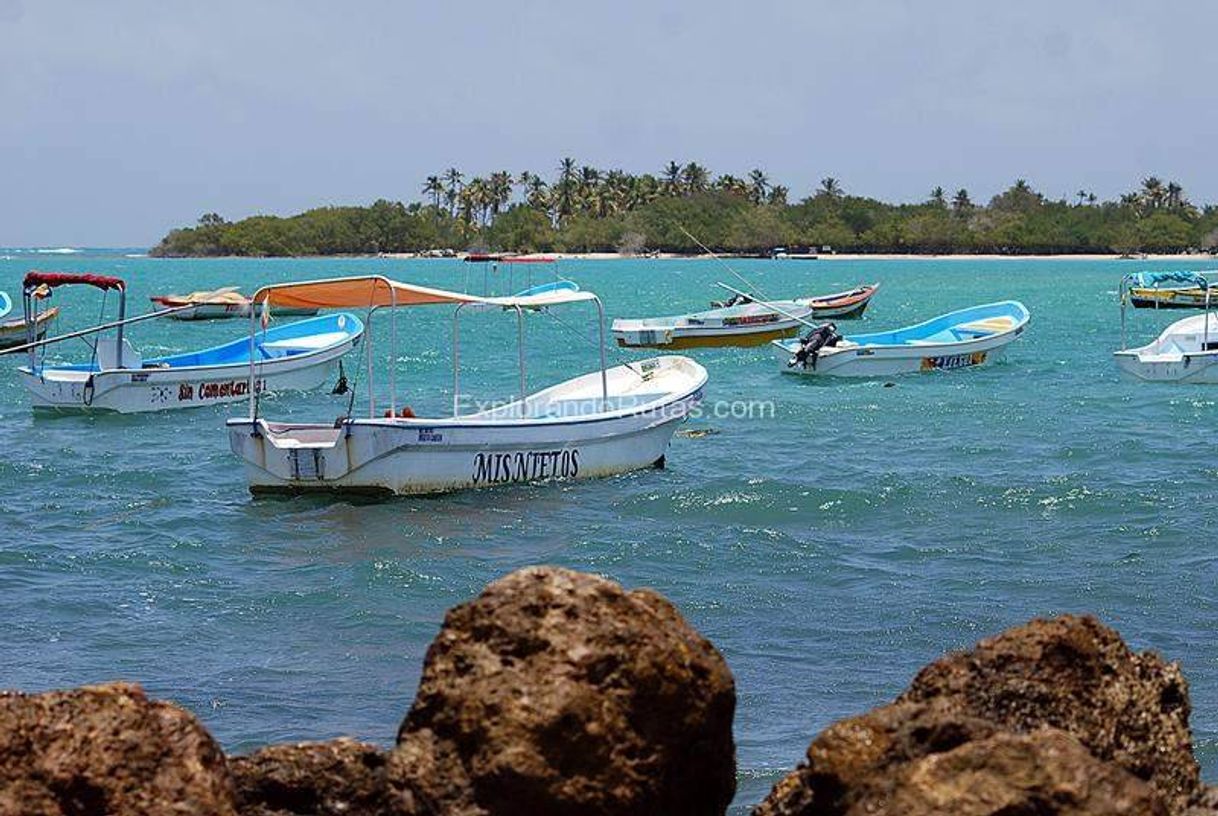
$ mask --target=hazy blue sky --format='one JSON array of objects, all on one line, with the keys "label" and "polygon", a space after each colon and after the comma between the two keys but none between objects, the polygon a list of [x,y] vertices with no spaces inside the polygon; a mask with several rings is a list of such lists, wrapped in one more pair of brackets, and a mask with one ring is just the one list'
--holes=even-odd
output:
[{"label": "hazy blue sky", "polygon": [[1180,181],[1194,201],[1218,201],[1216,77],[1218,6],[1213,0],[1025,0],[1017,3],[964,0],[744,0],[567,2],[408,2],[273,0],[170,2],[163,0],[0,0],[0,245],[146,245],[208,210],[234,218],[257,212],[284,213],[320,204],[417,197],[424,177],[454,164],[469,173],[529,169],[551,175],[562,155],[602,167],[655,172],[670,159],[701,161],[714,171],[741,174],[758,165],[802,197],[826,174],[838,177],[848,191],[901,200],[920,200],[937,183],[985,199],[1021,176],[1054,197],[1083,188],[1114,197],[1149,172]]}]

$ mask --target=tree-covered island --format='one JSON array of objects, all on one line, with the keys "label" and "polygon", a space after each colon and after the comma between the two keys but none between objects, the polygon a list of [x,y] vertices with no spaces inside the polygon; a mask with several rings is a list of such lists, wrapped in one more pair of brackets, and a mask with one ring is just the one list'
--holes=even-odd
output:
[{"label": "tree-covered island", "polygon": [[952,193],[936,186],[923,202],[894,204],[847,193],[836,178],[824,178],[815,193],[792,204],[787,187],[775,183],[759,168],[742,177],[712,174],[700,164],[671,162],[658,176],[581,166],[567,157],[551,182],[529,171],[468,178],[456,167],[427,178],[420,188],[421,200],[409,204],[380,200],[369,206],[323,207],[287,217],[258,215],[231,222],[214,213],[204,215],[196,226],[172,230],[151,252],[157,256],[290,256],[420,252],[439,249],[518,252],[699,252],[686,230],[714,251],[763,255],[780,246],[822,248],[846,252],[937,254],[967,253],[1054,254],[1214,251],[1218,244],[1218,205],[1192,205],[1180,185],[1148,176],[1136,190],[1107,202],[1082,189],[1069,199],[1050,199],[1021,179],[986,203],[974,202],[965,188]]}]

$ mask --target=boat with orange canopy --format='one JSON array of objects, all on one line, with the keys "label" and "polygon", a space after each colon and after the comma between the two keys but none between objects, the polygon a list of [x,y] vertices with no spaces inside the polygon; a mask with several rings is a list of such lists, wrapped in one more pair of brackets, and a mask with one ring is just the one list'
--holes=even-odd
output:
[{"label": "boat with orange canopy", "polygon": [[[274,422],[261,417],[251,391],[248,417],[227,421],[231,447],[245,462],[250,487],[253,492],[343,491],[423,494],[511,483],[606,476],[661,464],[673,433],[700,401],[707,376],[705,369],[685,356],[663,356],[610,368],[605,363],[604,312],[599,297],[572,284],[540,287],[512,296],[487,297],[420,286],[377,275],[272,285],[259,290],[253,297],[256,307],[365,308],[369,325],[380,310],[388,311],[390,345],[389,400],[383,414],[379,413],[373,379],[371,339],[365,345],[368,363],[368,412],[366,417],[345,416],[327,423]],[[397,405],[395,376],[397,308],[427,305],[453,307],[453,411],[449,416],[418,417]],[[468,310],[495,310],[516,314],[520,390],[513,399],[490,408],[462,414],[459,317]],[[600,328],[600,368],[530,394],[524,352],[526,316],[577,303],[595,306]],[[258,378],[257,365],[250,362],[249,382]]]}]

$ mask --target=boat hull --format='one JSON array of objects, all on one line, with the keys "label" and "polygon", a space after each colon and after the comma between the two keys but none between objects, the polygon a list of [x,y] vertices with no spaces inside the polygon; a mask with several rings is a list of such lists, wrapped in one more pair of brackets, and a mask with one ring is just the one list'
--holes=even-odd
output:
[{"label": "boat hull", "polygon": [[858,318],[863,315],[880,286],[879,282],[866,286],[861,286],[855,290],[829,295],[796,299],[796,303],[811,307],[813,320]]},{"label": "boat hull", "polygon": [[744,330],[727,332],[721,329],[717,329],[700,332],[694,330],[668,331],[644,330],[632,333],[628,336],[615,333],[617,343],[620,347],[666,349],[678,350],[682,349],[716,347],[747,347],[763,345],[772,341],[795,336],[801,325],[792,321],[789,326],[777,327],[772,326],[751,331]]},{"label": "boat hull", "polygon": [[644,409],[595,413],[568,419],[488,419],[484,415],[439,419],[351,419],[340,425],[280,425],[260,419],[230,419],[228,425],[231,447],[244,461],[252,493],[344,492],[419,495],[520,483],[605,477],[661,464],[673,433],[701,401],[706,371],[685,358],[661,358],[680,361],[696,374],[688,380],[690,389],[647,404]]},{"label": "boat hull", "polygon": [[1130,291],[1130,303],[1133,308],[1160,309],[1197,309],[1206,307],[1206,296],[1204,290],[1196,289],[1183,290],[1179,289],[1134,289]]},{"label": "boat hull", "polygon": [[[936,337],[953,328],[965,329],[977,323],[966,318],[951,323],[953,315],[989,314],[979,310],[993,310],[1007,304],[994,304],[943,316],[911,328],[871,335],[858,335],[858,341],[822,349],[813,365],[789,365],[798,347],[798,341],[779,342],[771,345],[783,372],[802,376],[877,377],[920,372],[950,370],[980,366],[1000,359],[1007,345],[1019,338],[1026,327],[1027,313],[1022,304],[1014,304],[1019,320],[1012,317],[1009,326],[991,334],[948,342],[934,342],[915,339],[919,329],[933,325],[939,332],[928,336]],[[890,342],[870,342],[886,335]]]},{"label": "boat hull", "polygon": [[1125,374],[1142,381],[1159,382],[1173,382],[1203,384],[1218,384],[1218,351],[1187,353],[1174,356],[1159,356],[1152,358],[1142,358],[1133,350],[1114,354],[1119,369]]},{"label": "boat hull", "polygon": [[[26,323],[23,319],[17,319],[0,323],[0,349],[12,348],[25,344],[29,340]],[[51,323],[58,315],[59,307],[53,307],[38,315],[36,322],[35,340],[44,339]]]},{"label": "boat hull", "polygon": [[[201,407],[249,400],[250,394],[250,357],[223,364],[201,359],[208,351],[151,361],[138,367],[92,369],[80,366],[21,367],[19,374],[30,395],[32,407],[38,411],[136,413]],[[336,315],[289,325],[260,336],[258,348],[268,356],[257,359],[252,386],[258,392],[310,390],[329,380],[340,358],[360,342],[364,325],[351,315]],[[323,345],[310,345],[305,326],[314,323],[343,328],[345,332],[325,340]],[[270,350],[282,351],[285,345],[297,344],[299,350],[271,357]],[[245,346],[246,341],[240,340],[211,352]],[[182,364],[183,357],[196,364]]]}]

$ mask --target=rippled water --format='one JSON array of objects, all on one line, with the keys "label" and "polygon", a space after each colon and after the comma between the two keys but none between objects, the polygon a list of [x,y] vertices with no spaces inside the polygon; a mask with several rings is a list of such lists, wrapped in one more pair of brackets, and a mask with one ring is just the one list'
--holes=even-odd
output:
[{"label": "rippled water", "polygon": [[[1192,685],[1195,738],[1207,778],[1218,777],[1218,655],[1214,553],[1218,467],[1212,435],[1218,389],[1123,382],[1109,356],[1120,343],[1116,283],[1136,262],[929,261],[739,262],[734,266],[771,296],[831,291],[874,279],[884,284],[861,328],[895,326],[966,305],[1009,297],[1023,300],[1034,316],[1027,334],[996,367],[874,381],[814,383],[781,376],[763,348],[695,351],[710,373],[708,400],[773,400],[773,417],[703,417],[686,428],[714,433],[675,438],[665,470],[572,484],[529,486],[375,503],[316,499],[251,500],[222,428],[226,407],[137,417],[32,417],[16,376],[0,377],[0,507],[6,534],[0,548],[0,685],[32,690],[119,678],[133,679],[197,712],[230,751],[243,751],[271,741],[350,735],[389,744],[413,697],[423,655],[447,608],[474,595],[486,582],[524,564],[557,563],[661,590],[723,651],[738,681],[739,805],[757,802],[830,721],[888,701],[934,656],[1037,614],[1092,610],[1138,646],[1181,660]],[[114,255],[0,259],[0,287],[16,294],[22,274],[34,266],[122,275],[141,311],[149,294],[376,270],[422,283],[482,289],[482,270],[455,263],[364,259],[160,261]],[[702,308],[731,274],[712,261],[571,262],[561,272],[603,295],[610,316],[644,316]],[[450,405],[450,312],[438,307],[405,312],[399,324],[398,390],[420,414]],[[531,386],[538,387],[595,367],[592,324],[574,309],[529,324]],[[463,319],[463,383],[491,398],[510,396],[515,386],[514,324],[492,315]],[[129,334],[145,355],[209,344],[242,334],[241,323],[186,324],[157,320]],[[330,419],[344,411],[344,399],[321,392],[268,400],[264,413]],[[98,313],[95,292],[56,294],[66,312],[60,330],[87,325]],[[1134,338],[1148,339],[1181,314],[1139,312],[1130,320]],[[388,352],[384,319],[374,329],[378,351]],[[61,350],[78,358],[88,351],[77,342]]]}]

